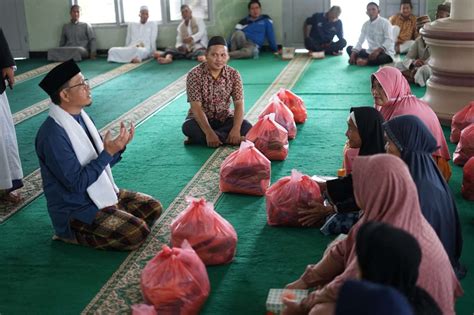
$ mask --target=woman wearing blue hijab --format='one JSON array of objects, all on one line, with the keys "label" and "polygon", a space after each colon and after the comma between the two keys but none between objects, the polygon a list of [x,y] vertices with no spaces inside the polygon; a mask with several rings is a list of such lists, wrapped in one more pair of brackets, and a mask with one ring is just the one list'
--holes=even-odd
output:
[{"label": "woman wearing blue hijab", "polygon": [[386,152],[399,156],[407,164],[418,191],[421,209],[424,216],[436,232],[448,255],[457,277],[461,280],[465,275],[466,271],[459,261],[461,254],[463,242],[460,223],[456,206],[452,193],[432,157],[432,153],[438,149],[437,142],[427,127],[418,117],[410,115],[402,115],[388,121],[383,124],[387,139]]}]

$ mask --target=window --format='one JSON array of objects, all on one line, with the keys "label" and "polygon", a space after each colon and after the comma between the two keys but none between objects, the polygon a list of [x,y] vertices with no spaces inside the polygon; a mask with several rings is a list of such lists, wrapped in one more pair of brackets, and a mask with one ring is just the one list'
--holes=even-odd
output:
[{"label": "window", "polygon": [[185,4],[189,5],[193,12],[193,17],[198,17],[209,21],[209,5],[208,0],[168,0],[169,6],[169,13],[170,21],[177,21],[181,20],[181,13],[180,9],[181,5]]},{"label": "window", "polygon": [[80,20],[85,21],[92,24],[103,23],[116,23],[115,4],[115,0],[103,0],[99,1],[95,0],[79,0],[75,2],[80,5],[81,9]]},{"label": "window", "polygon": [[[209,20],[209,14],[210,0],[119,0],[70,0],[72,4],[78,4],[81,8],[81,20],[93,24],[119,24],[129,22],[139,22],[138,14],[140,6],[147,5],[149,9],[149,20],[163,23],[176,22],[181,20],[181,15],[180,8],[182,4],[187,4],[193,9],[193,16]],[[162,8],[167,8],[167,10],[162,11]]]},{"label": "window", "polygon": [[159,0],[139,0],[141,1],[133,0],[122,0],[122,3],[124,22],[139,22],[139,16],[140,6],[144,5],[148,6],[149,12],[149,21],[162,21],[161,5]]}]

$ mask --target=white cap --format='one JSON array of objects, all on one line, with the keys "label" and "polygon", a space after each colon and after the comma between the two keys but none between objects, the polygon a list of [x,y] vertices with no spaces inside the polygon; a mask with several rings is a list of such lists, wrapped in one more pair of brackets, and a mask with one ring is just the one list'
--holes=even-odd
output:
[{"label": "white cap", "polygon": [[144,5],[140,7],[140,11],[148,11],[148,6]]}]

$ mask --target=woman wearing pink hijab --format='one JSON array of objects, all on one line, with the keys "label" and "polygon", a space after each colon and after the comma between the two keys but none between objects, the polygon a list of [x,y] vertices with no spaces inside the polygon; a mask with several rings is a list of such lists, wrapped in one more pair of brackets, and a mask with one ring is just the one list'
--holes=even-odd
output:
[{"label": "woman wearing pink hijab", "polygon": [[[433,229],[423,216],[419,204],[418,196],[415,184],[405,163],[399,158],[386,154],[356,157],[353,164],[353,170],[354,192],[357,203],[364,212],[358,222],[350,231],[347,238],[337,243],[329,248],[320,262],[314,265],[309,265],[303,275],[297,280],[286,287],[295,289],[320,288],[313,292],[299,304],[286,300],[287,310],[282,314],[333,314],[337,296],[342,285],[346,280],[357,278],[359,271],[356,254],[356,236],[360,226],[369,221],[384,222],[409,233],[416,238],[421,248],[422,256],[417,285],[427,291],[438,304],[444,315],[455,314],[454,307],[456,298],[462,295],[463,291],[455,275],[446,252]],[[366,180],[369,173],[371,180]],[[381,265],[382,271],[385,266]]]},{"label": "woman wearing pink hijab", "polygon": [[376,73],[372,74],[372,90],[375,106],[381,113],[385,121],[387,121],[397,116],[404,115],[414,115],[421,119],[431,132],[436,139],[439,147],[432,155],[437,164],[446,181],[448,181],[451,175],[451,168],[448,163],[451,158],[445,137],[439,121],[436,115],[429,105],[412,94],[409,84],[400,71],[396,68],[387,66],[379,69]]}]

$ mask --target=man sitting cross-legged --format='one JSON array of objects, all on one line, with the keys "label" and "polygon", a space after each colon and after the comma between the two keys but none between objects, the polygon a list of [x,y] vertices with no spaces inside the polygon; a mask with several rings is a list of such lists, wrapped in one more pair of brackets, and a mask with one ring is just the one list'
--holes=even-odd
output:
[{"label": "man sitting cross-legged", "polygon": [[[249,122],[243,119],[244,113],[243,88],[239,72],[226,64],[229,58],[226,42],[222,36],[216,36],[210,39],[206,53],[206,62],[195,67],[187,75],[187,97],[191,107],[182,128],[183,133],[188,137],[184,143],[203,144],[212,147],[217,147],[223,144],[239,145],[242,140],[252,126]],[[234,112],[230,111],[231,96],[234,104]]]},{"label": "man sitting cross-legged", "polygon": [[153,53],[156,49],[156,42],[158,31],[158,27],[154,21],[149,21],[149,11],[147,6],[142,6],[139,13],[140,21],[139,23],[129,23],[127,29],[127,34],[125,43],[126,47],[113,47],[108,50],[108,62],[127,63],[139,63],[153,56]]},{"label": "man sitting cross-legged", "polygon": [[202,19],[193,17],[191,8],[184,3],[181,7],[182,22],[178,25],[177,32],[176,44],[175,48],[168,48],[164,53],[156,52],[155,51],[154,56],[160,64],[169,64],[175,59],[181,59],[185,58],[190,59],[196,59],[201,62],[205,61],[205,50],[207,46],[208,38],[205,24]]},{"label": "man sitting cross-legged", "polygon": [[53,239],[90,246],[99,249],[132,250],[140,246],[150,232],[149,228],[161,214],[162,208],[160,202],[147,195],[118,189],[112,176],[111,167],[120,160],[125,147],[133,139],[134,127],[132,123],[128,131],[122,122],[119,135],[113,140],[109,131],[102,140],[94,124],[83,109],[92,103],[90,88],[74,61],[70,60],[57,66],[48,73],[39,85],[50,96],[53,103],[50,107],[49,116],[39,129],[36,139],[36,151],[39,159],[44,192],[47,202],[48,211],[56,234]]}]

